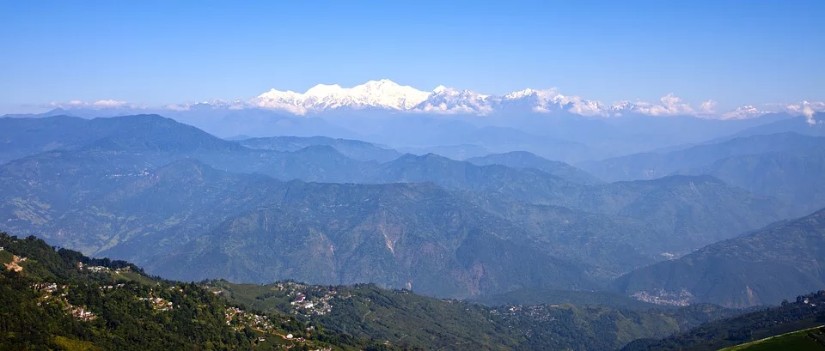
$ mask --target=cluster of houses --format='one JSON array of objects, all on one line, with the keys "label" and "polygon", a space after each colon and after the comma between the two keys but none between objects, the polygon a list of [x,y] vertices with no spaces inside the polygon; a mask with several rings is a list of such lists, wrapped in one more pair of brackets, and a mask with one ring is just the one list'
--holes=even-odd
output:
[{"label": "cluster of houses", "polygon": [[82,306],[76,306],[69,303],[66,297],[68,296],[68,285],[58,285],[57,283],[47,282],[37,283],[32,285],[32,289],[36,292],[40,293],[40,297],[37,303],[38,305],[45,304],[56,304],[63,307],[64,310],[75,318],[82,321],[91,321],[97,318],[95,314]]},{"label": "cluster of houses", "polygon": [[69,305],[68,309],[73,317],[79,320],[88,322],[93,320],[98,317],[92,312],[87,310],[81,306],[77,306]]},{"label": "cluster of houses", "polygon": [[290,302],[294,309],[294,313],[301,313],[307,316],[314,315],[324,315],[332,311],[332,306],[331,301],[337,293],[335,290],[329,290],[324,293],[324,296],[308,298],[306,294],[297,290],[290,294],[295,296],[294,300]]},{"label": "cluster of houses", "polygon": [[163,312],[174,310],[174,306],[172,302],[159,297],[147,297],[145,298],[138,298],[139,301],[147,301],[152,305],[153,310]]},{"label": "cluster of houses", "polygon": [[812,307],[816,307],[817,305],[817,304],[807,297],[799,297],[798,296],[797,301],[802,303],[806,305],[810,305]]},{"label": "cluster of houses", "polygon": [[144,170],[134,172],[126,173],[119,173],[107,174],[106,177],[109,178],[133,177],[143,177],[150,176],[151,174],[148,169],[142,169]]},{"label": "cluster of houses", "polygon": [[67,291],[68,285],[60,285],[53,283],[43,282],[45,283],[36,283],[32,285],[32,289],[36,292],[47,293],[49,294],[42,296],[48,298],[59,290],[63,291],[62,292],[61,296],[65,297],[67,295]]},{"label": "cluster of houses", "polygon": [[108,290],[110,290],[122,288],[126,285],[122,283],[118,283],[120,284],[111,285],[107,285],[101,286],[98,288],[103,291]]},{"label": "cluster of houses", "polygon": [[693,294],[683,288],[681,291],[666,291],[661,289],[656,291],[640,291],[636,292],[631,295],[634,299],[644,302],[660,305],[680,306],[682,307],[690,305],[694,298]]},{"label": "cluster of houses", "polygon": [[276,330],[274,325],[269,317],[249,312],[246,311],[237,307],[228,307],[225,311],[225,321],[228,326],[234,326],[236,330],[240,330],[245,327],[249,327],[260,332],[268,334],[276,334]]},{"label": "cluster of houses", "polygon": [[86,271],[96,273],[106,273],[114,271],[116,273],[120,273],[127,272],[131,269],[128,267],[120,268],[113,270],[107,267],[103,266],[95,266],[85,265],[81,262],[78,262],[77,265],[78,270],[82,271]]}]

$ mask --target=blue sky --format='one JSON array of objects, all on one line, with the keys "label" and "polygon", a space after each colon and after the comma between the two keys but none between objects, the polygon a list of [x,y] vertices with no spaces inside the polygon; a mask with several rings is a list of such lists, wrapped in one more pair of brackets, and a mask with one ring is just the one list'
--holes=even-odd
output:
[{"label": "blue sky", "polygon": [[247,99],[271,88],[302,91],[318,83],[337,83],[348,86],[383,77],[428,91],[439,84],[497,94],[524,88],[557,88],[564,93],[610,102],[624,99],[653,101],[670,92],[694,104],[712,98],[722,107],[806,100],[825,101],[825,23],[825,1],[742,1],[499,1],[320,1],[266,2],[196,1],[0,1],[0,113],[21,112],[53,101],[114,99],[150,105],[220,99]]}]

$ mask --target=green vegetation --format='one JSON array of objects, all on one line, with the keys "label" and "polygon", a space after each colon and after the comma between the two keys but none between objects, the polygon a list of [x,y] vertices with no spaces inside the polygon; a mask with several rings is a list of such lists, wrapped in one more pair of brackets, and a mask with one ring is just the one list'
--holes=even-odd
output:
[{"label": "green vegetation", "polygon": [[[41,240],[31,237],[23,239],[0,233],[0,246],[5,259],[10,255],[17,264],[14,270],[5,265],[0,273],[0,349],[121,350],[172,350],[189,349],[210,350],[233,349],[286,349],[329,348],[333,346],[320,340],[323,336],[291,317],[277,314],[263,315],[233,305],[198,285],[159,280],[145,276],[139,268],[122,261],[91,259],[66,249],[55,250]],[[291,332],[293,339],[284,338]]]},{"label": "green vegetation", "polygon": [[714,303],[730,307],[745,307],[778,304],[793,291],[815,291],[825,286],[825,263],[821,262],[825,254],[825,210],[820,210],[810,215],[794,220],[778,223],[746,235],[710,245],[678,259],[657,264],[634,271],[618,279],[616,285],[620,291],[628,295],[641,292],[663,295],[663,292],[677,292],[683,290],[689,293],[689,302],[701,302]]},{"label": "green vegetation", "polygon": [[756,311],[725,319],[709,322],[685,333],[679,334],[660,340],[637,340],[627,345],[623,350],[627,351],[686,350],[714,350],[751,342],[778,335],[820,326],[825,322],[825,290],[819,292],[797,297],[794,302],[783,302],[781,306]]},{"label": "green vegetation", "polygon": [[385,290],[374,285],[328,286],[283,282],[266,285],[232,284],[225,281],[207,281],[199,284],[168,281],[146,276],[140,268],[123,261],[89,258],[71,250],[50,248],[44,241],[31,237],[23,239],[0,233],[0,243],[5,263],[0,279],[0,349],[130,350],[151,349],[254,349],[258,350],[297,349],[417,349],[496,350],[569,349],[574,350],[615,349],[637,338],[662,337],[733,313],[727,310],[706,306],[677,309],[630,310],[593,306],[553,305],[487,307],[466,302],[423,297],[406,290]]},{"label": "green vegetation", "polygon": [[405,290],[386,290],[367,284],[351,286],[321,286],[284,282],[266,285],[232,284],[225,281],[211,281],[203,284],[213,291],[218,291],[228,299],[260,310],[288,314],[307,323],[321,326],[333,336],[346,338],[339,340],[327,339],[331,343],[370,339],[407,349],[489,350],[498,349],[532,350],[541,349],[600,350],[616,349],[633,340],[657,335],[664,336],[691,328],[705,322],[731,315],[733,311],[705,305],[682,308],[631,310],[599,306],[549,305],[510,305],[490,307],[454,300],[443,300],[420,296]]},{"label": "green vegetation", "polygon": [[580,306],[584,305],[599,306],[605,306],[619,309],[634,310],[667,309],[667,306],[660,306],[653,304],[640,301],[626,296],[608,292],[600,291],[581,291],[559,290],[537,289],[522,289],[498,295],[484,297],[480,299],[471,301],[490,306],[511,305],[542,305],[546,304],[555,305],[567,304]]},{"label": "green vegetation", "polygon": [[785,350],[804,351],[821,351],[825,350],[825,341],[822,327],[817,327],[775,336],[760,340],[722,349],[719,351],[781,351]]}]

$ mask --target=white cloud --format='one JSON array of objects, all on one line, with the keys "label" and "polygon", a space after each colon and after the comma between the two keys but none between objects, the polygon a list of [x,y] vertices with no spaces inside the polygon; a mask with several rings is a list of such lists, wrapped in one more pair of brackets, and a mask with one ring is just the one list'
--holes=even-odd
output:
[{"label": "white cloud", "polygon": [[804,116],[806,118],[806,122],[811,125],[814,125],[818,123],[814,116],[817,112],[825,112],[825,102],[813,102],[803,101],[798,104],[791,104],[784,107],[786,111],[792,114]]},{"label": "white cloud", "polygon": [[108,108],[112,108],[123,107],[128,105],[128,103],[124,101],[120,101],[111,99],[106,99],[108,100],[99,100],[92,103],[91,105],[97,107]]},{"label": "white cloud", "polygon": [[699,113],[706,115],[710,115],[715,114],[715,109],[717,105],[717,102],[713,100],[708,100],[701,103],[699,109]]},{"label": "white cloud", "polygon": [[165,105],[164,108],[169,110],[176,111],[187,111],[191,109],[191,105],[187,104],[168,104],[170,105]]},{"label": "white cloud", "polygon": [[695,115],[695,110],[688,104],[682,101],[682,99],[676,96],[672,92],[660,98],[660,104],[653,104],[646,102],[637,102],[632,104],[631,110],[640,113],[652,116],[662,116],[685,115]]},{"label": "white cloud", "polygon": [[80,108],[101,109],[124,108],[140,108],[139,106],[123,101],[111,99],[103,99],[101,100],[93,101],[91,102],[79,100],[72,100],[65,102],[53,102],[49,104],[49,107],[56,108]]}]

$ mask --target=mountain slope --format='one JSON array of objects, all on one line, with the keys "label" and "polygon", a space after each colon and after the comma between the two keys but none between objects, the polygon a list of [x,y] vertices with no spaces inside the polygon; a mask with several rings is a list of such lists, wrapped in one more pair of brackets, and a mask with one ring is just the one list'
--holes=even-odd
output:
[{"label": "mountain slope", "polygon": [[381,147],[371,143],[357,140],[337,139],[317,136],[315,137],[295,137],[282,136],[278,137],[251,138],[240,140],[239,143],[247,148],[292,152],[311,146],[323,145],[330,146],[340,153],[350,158],[361,161],[368,161],[385,162],[390,161],[400,156],[398,152],[394,150]]},{"label": "mountain slope", "polygon": [[[526,235],[508,223],[487,214],[435,187],[415,184],[366,186],[291,182],[280,186],[269,187],[266,198],[246,211],[227,218],[168,254],[136,257],[154,272],[182,279],[194,279],[225,277],[240,281],[263,282],[289,278],[316,283],[339,284],[374,282],[393,287],[406,287],[422,293],[441,296],[462,297],[508,290],[522,286],[562,286],[570,288],[590,286],[577,267],[538,251],[525,244]],[[159,240],[165,234],[147,236],[110,252],[126,255]]]},{"label": "mountain slope", "polygon": [[400,182],[431,182],[450,189],[458,189],[477,192],[496,192],[508,195],[520,200],[531,202],[545,202],[554,197],[564,197],[578,193],[584,189],[582,185],[572,183],[565,180],[540,171],[527,169],[520,170],[499,165],[477,166],[468,162],[452,160],[435,154],[428,154],[423,156],[405,155],[395,160],[380,165],[368,179],[375,183]]},{"label": "mountain slope", "polygon": [[87,126],[86,120],[74,117],[60,116],[56,117],[32,118],[0,118],[0,164],[19,158],[47,151],[80,145],[90,142],[95,136],[84,132],[83,128]]},{"label": "mountain slope", "polygon": [[446,188],[496,196],[529,204],[557,206],[593,213],[631,218],[641,220],[683,239],[683,244],[701,246],[744,231],[758,228],[773,221],[783,218],[787,215],[774,200],[753,195],[708,176],[676,176],[653,180],[589,185],[576,183],[533,169],[516,169],[499,165],[479,166],[466,162],[451,160],[437,155],[429,154],[422,156],[406,155],[387,163],[381,164],[371,180],[376,183],[397,182],[432,182]]},{"label": "mountain slope", "polygon": [[596,184],[600,181],[586,172],[563,162],[548,160],[531,153],[523,151],[514,151],[509,153],[497,154],[493,154],[481,157],[476,157],[466,160],[476,165],[491,165],[495,164],[502,165],[513,168],[531,168],[540,170],[550,174],[572,182],[586,184]]},{"label": "mountain slope", "polygon": [[[688,332],[675,335],[661,340],[642,339],[632,342],[621,350],[628,351],[688,350],[718,350],[722,348],[732,346],[802,329],[822,326],[825,321],[825,291],[821,290],[817,292],[799,296],[792,302],[783,302],[782,305],[704,324]],[[754,348],[761,350],[790,350],[795,348],[780,347],[782,348]]]},{"label": "mountain slope", "polygon": [[289,282],[261,285],[232,284],[224,281],[213,281],[206,284],[239,302],[266,311],[298,314],[336,334],[344,334],[359,338],[386,340],[386,344],[408,349],[506,350],[608,350],[617,349],[631,340],[652,335],[666,335],[691,328],[702,323],[731,315],[732,311],[712,306],[694,306],[678,309],[633,310],[598,306],[548,305],[510,305],[491,308],[456,300],[440,300],[417,295],[405,290],[387,291],[368,284],[342,287],[312,286]]},{"label": "mountain slope", "polygon": [[0,154],[0,163],[46,151],[59,150],[74,150],[85,147],[90,148],[102,148],[126,150],[181,152],[228,151],[237,151],[242,148],[235,143],[222,140],[198,129],[157,115],[135,115],[121,117],[99,118],[88,120],[75,117],[59,116],[40,118],[0,118],[0,139],[3,143]]},{"label": "mountain slope", "polygon": [[[786,118],[766,124],[754,126],[740,131],[735,134],[737,136],[742,136],[765,135],[779,133],[790,132],[812,136],[825,136],[825,114],[820,112],[812,115],[810,120],[804,116],[798,116],[790,118]],[[816,122],[816,124],[809,123],[812,121]]]},{"label": "mountain slope", "polygon": [[[708,176],[675,176],[645,181],[619,182],[586,186],[564,182],[543,173],[528,170],[515,174],[496,171],[493,165],[471,170],[456,166],[432,169],[407,166],[411,171],[403,176],[419,176],[447,187],[472,185],[476,188],[459,188],[475,192],[471,197],[483,208],[521,225],[537,230],[542,238],[552,243],[560,243],[559,249],[577,251],[584,247],[595,253],[607,249],[614,253],[595,257],[626,257],[625,263],[635,262],[625,254],[634,252],[649,256],[658,257],[683,254],[699,247],[735,236],[789,216],[789,211],[775,199],[757,196]],[[579,246],[577,250],[563,245],[572,242]],[[447,183],[463,177],[468,178],[466,182]],[[477,171],[481,181],[473,181]]]},{"label": "mountain slope", "polygon": [[715,178],[707,176],[673,176],[647,181],[617,182],[599,186],[595,189],[582,195],[572,207],[586,209],[593,212],[625,217],[641,221],[668,235],[664,241],[674,248],[697,248],[704,245],[735,236],[743,232],[761,227],[774,221],[789,217],[788,212],[784,205],[774,199],[754,195],[742,189],[731,186]]},{"label": "mountain slope", "polygon": [[[607,184],[591,187],[570,183],[537,170],[519,170],[497,165],[477,166],[432,155],[423,157],[407,156],[372,169],[384,170],[380,183],[403,181],[434,181],[453,190],[437,196],[502,223],[499,232],[513,234],[502,239],[483,235],[483,246],[503,239],[515,246],[501,245],[501,249],[515,249],[526,245],[540,257],[559,257],[576,262],[590,276],[605,279],[663,258],[662,253],[679,253],[779,219],[780,211],[749,195],[709,179],[685,177],[644,182]],[[111,254],[143,264],[150,258],[130,256],[130,251],[142,253],[150,245],[158,255],[174,254],[185,243],[216,230],[231,219],[254,215],[255,208],[275,210],[288,204],[278,197],[287,186],[264,177],[232,175],[203,166],[200,161],[174,162],[180,153],[123,151],[113,148],[88,148],[72,152],[56,151],[18,160],[0,167],[2,183],[0,210],[6,229],[35,234],[90,253],[112,249]],[[245,155],[257,155],[245,149],[237,152],[185,153],[233,169],[258,169],[295,177],[346,178],[363,171],[328,146],[314,146],[291,153],[275,153],[282,161],[265,153],[252,162]],[[392,185],[381,187],[372,185],[348,186],[318,185],[319,190],[334,193],[340,189],[355,189],[353,199],[365,196],[373,189],[391,189]],[[338,212],[321,211],[317,206],[339,206],[330,197],[304,210],[327,214],[320,228],[335,228]],[[441,214],[415,208],[406,209],[403,216],[393,218],[406,228],[420,220],[411,217],[419,211],[435,219]],[[325,271],[304,272],[301,278],[315,282],[335,276],[334,282],[355,282]],[[404,277],[384,277],[380,281],[406,287]],[[156,241],[126,244],[156,232]],[[238,252],[228,266],[244,265],[244,257]],[[577,286],[576,279],[560,278],[561,287]],[[375,251],[384,246],[380,236],[372,238]],[[433,187],[409,184],[410,189],[434,191]],[[499,290],[506,286],[491,280],[488,288]],[[349,201],[350,205],[368,210],[369,201],[359,204]],[[385,195],[406,199],[403,191]],[[543,281],[523,276],[522,283]],[[300,218],[300,213],[290,212],[291,220]],[[476,217],[460,217],[456,220],[474,221]],[[250,276],[238,270],[232,277]],[[539,204],[520,205],[518,199]],[[383,266],[394,272],[402,266]],[[309,243],[311,237],[300,237],[299,241]],[[297,258],[286,261],[298,267]],[[250,233],[250,238],[260,238],[260,233]],[[374,231],[378,222],[369,224]],[[391,202],[393,206],[410,205]],[[549,266],[561,267],[559,261]],[[366,263],[357,268],[365,271]],[[360,220],[369,219],[366,212]]]},{"label": "mountain slope", "polygon": [[611,159],[585,165],[587,169],[607,179],[652,179],[673,174],[696,175],[710,175],[758,195],[774,197],[787,205],[793,214],[800,215],[825,206],[825,181],[820,175],[825,169],[825,138],[787,132],[778,134],[745,136],[719,142],[696,146],[681,150],[659,153],[646,153]]},{"label": "mountain slope", "polygon": [[[410,184],[367,185],[345,184],[284,183],[262,176],[232,174],[216,170],[194,160],[180,160],[162,167],[128,171],[117,171],[129,158],[91,158],[83,152],[68,158],[18,160],[0,169],[0,179],[5,179],[0,207],[6,229],[39,235],[62,245],[131,260],[145,265],[152,272],[182,279],[229,278],[241,281],[263,282],[289,278],[327,284],[336,283],[374,282],[394,287],[410,286],[417,291],[442,296],[470,296],[532,286],[575,288],[591,286],[579,267],[531,247],[524,231],[432,185]],[[84,170],[79,176],[46,177],[53,172],[77,172]],[[27,173],[38,183],[28,184],[10,180],[25,179]],[[67,162],[77,168],[64,167]]]},{"label": "mountain slope", "polygon": [[[433,155],[417,156],[407,155],[383,164],[353,160],[327,145],[314,145],[289,152],[250,149],[167,119],[148,115],[88,123],[117,125],[122,131],[96,132],[90,143],[13,160],[0,168],[0,221],[4,227],[21,233],[34,234],[91,254],[104,252],[174,274],[179,262],[222,262],[218,265],[200,265],[185,279],[225,277],[257,281],[252,269],[266,270],[268,280],[293,277],[315,282],[349,283],[373,280],[396,287],[411,286],[445,296],[468,296],[531,287],[566,288],[587,286],[590,278],[605,280],[639,267],[753,229],[783,217],[782,207],[709,177],[672,177],[648,181],[588,185],[571,182],[535,169],[519,169],[498,165],[480,166]],[[261,173],[284,180],[371,183],[358,185],[285,183],[262,176],[236,173]],[[414,261],[422,250],[442,254],[431,262],[438,268],[419,269],[430,262]],[[545,273],[517,260],[519,251],[548,267]],[[269,258],[282,268],[260,267],[262,260],[243,255],[247,249]],[[304,266],[300,255],[311,255],[316,266]],[[458,276],[451,285],[438,281],[438,276]],[[313,255],[332,245],[335,256]],[[358,238],[348,238],[341,234],[361,230]],[[395,252],[394,239],[404,244],[402,252]],[[277,250],[255,251],[278,243]],[[506,278],[504,268],[519,272]],[[431,182],[443,188],[416,183]],[[284,197],[300,193],[303,198]],[[247,228],[233,223],[251,223]]]},{"label": "mountain slope", "polygon": [[809,213],[825,205],[825,177],[821,176],[825,170],[825,138],[816,138],[820,140],[819,145],[781,152],[772,152],[761,154],[736,156],[722,159],[704,167],[679,171],[685,174],[708,174],[723,180],[728,183],[745,189],[755,194],[774,197],[787,204],[794,214],[800,214]]},{"label": "mountain slope", "polygon": [[82,151],[101,159],[109,157],[128,157],[133,165],[140,164],[141,168],[154,167],[185,157],[195,158],[219,169],[247,173],[263,173],[282,180],[301,179],[311,181],[351,181],[365,172],[364,168],[370,166],[343,155],[332,147],[321,145],[312,145],[287,152],[248,149],[237,143],[220,139],[194,127],[155,115],[136,115],[88,120],[63,116],[38,119],[29,118],[21,119],[6,118],[0,119],[0,126],[8,127],[0,135],[5,138],[7,147],[0,152],[0,163],[5,156],[8,161],[49,151],[58,153]]},{"label": "mountain slope", "polygon": [[670,175],[681,171],[704,168],[720,160],[738,156],[755,155],[780,152],[794,152],[801,153],[813,148],[818,149],[825,147],[825,138],[809,136],[790,132],[784,132],[776,134],[741,136],[727,140],[689,147],[684,149],[666,152],[653,152],[630,155],[596,162],[586,163],[582,165],[586,170],[603,179],[610,180],[623,180],[650,179]]},{"label": "mountain slope", "polygon": [[[0,232],[0,261],[4,264],[0,272],[0,349],[136,350],[159,349],[194,349],[283,350],[298,347],[331,347],[345,349],[318,340],[321,333],[307,332],[307,325],[295,321],[289,316],[274,312],[267,315],[255,313],[233,304],[198,285],[158,280],[146,276],[140,268],[122,261],[89,258],[68,249],[54,249],[41,240],[30,237],[23,240]],[[286,338],[290,333],[301,338]]]},{"label": "mountain slope", "polygon": [[671,309],[629,310],[595,306],[552,305],[487,307],[453,300],[442,300],[415,295],[407,290],[385,290],[372,285],[338,286],[315,286],[287,281],[263,285],[232,284],[225,281],[210,281],[197,284],[161,280],[146,276],[141,269],[127,262],[89,258],[68,249],[56,250],[41,240],[31,237],[23,239],[0,233],[0,325],[0,349],[81,349],[92,350],[199,349],[268,350],[299,349],[354,350],[398,350],[446,348],[458,350],[615,349],[636,338],[654,338],[685,330],[700,323],[731,315],[732,311],[710,306]]},{"label": "mountain slope", "polygon": [[803,218],[774,224],[750,234],[713,244],[676,260],[659,263],[630,273],[618,279],[615,284],[618,289],[626,294],[647,295],[678,295],[684,297],[690,302],[709,302],[735,307],[744,307],[762,304],[774,304],[795,291],[812,291],[825,286],[825,269],[821,261],[825,254],[825,210],[821,210]]}]

